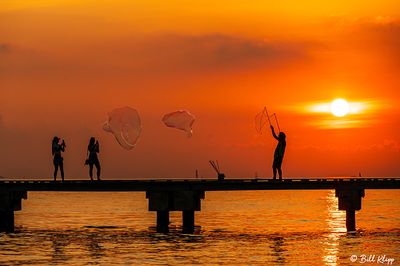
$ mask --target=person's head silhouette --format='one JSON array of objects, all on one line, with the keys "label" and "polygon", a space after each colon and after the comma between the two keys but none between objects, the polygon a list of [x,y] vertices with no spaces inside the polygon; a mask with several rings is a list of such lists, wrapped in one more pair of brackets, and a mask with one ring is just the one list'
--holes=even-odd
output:
[{"label": "person's head silhouette", "polygon": [[285,133],[284,132],[280,132],[278,136],[279,140],[281,141],[285,141],[286,137]]},{"label": "person's head silhouette", "polygon": [[54,136],[52,142],[53,145],[58,144],[59,140],[60,139],[56,136]]}]

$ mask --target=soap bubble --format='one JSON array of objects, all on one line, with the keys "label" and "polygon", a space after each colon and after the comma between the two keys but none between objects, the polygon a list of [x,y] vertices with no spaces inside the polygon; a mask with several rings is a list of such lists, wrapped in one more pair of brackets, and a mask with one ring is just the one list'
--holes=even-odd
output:
[{"label": "soap bubble", "polygon": [[108,121],[107,121],[105,122],[104,122],[103,126],[103,130],[110,133],[113,133],[113,131],[112,131]]},{"label": "soap bubble", "polygon": [[129,150],[135,147],[141,133],[142,126],[141,125],[141,121],[138,113],[135,109],[128,107],[123,107],[115,109],[108,114],[108,120],[103,125],[103,130],[113,134],[119,144],[125,149]]},{"label": "soap bubble", "polygon": [[170,127],[182,130],[186,132],[188,137],[191,137],[193,132],[192,131],[192,126],[195,120],[195,117],[189,112],[184,110],[180,110],[171,113],[165,114],[162,119],[162,120],[167,127]]}]

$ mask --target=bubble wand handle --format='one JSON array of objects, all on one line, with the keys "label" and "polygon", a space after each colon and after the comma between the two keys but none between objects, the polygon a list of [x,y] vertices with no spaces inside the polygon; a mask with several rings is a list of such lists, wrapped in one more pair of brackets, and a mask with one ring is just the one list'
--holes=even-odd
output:
[{"label": "bubble wand handle", "polygon": [[276,117],[275,118],[279,132],[281,132],[278,121],[276,114],[277,113],[272,114]]}]

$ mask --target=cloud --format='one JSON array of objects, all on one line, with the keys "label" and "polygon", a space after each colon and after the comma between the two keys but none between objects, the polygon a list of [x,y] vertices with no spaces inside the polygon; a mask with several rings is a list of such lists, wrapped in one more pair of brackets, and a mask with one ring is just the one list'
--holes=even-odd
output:
[{"label": "cloud", "polygon": [[253,39],[236,36],[218,34],[194,35],[159,34],[150,36],[133,36],[120,40],[109,40],[108,42],[87,46],[77,44],[72,46],[67,50],[61,47],[54,47],[54,51],[37,50],[26,48],[13,51],[14,60],[8,59],[9,64],[5,65],[0,62],[0,68],[26,74],[32,72],[38,73],[43,72],[65,72],[86,74],[102,72],[113,73],[127,73],[134,75],[180,74],[239,70],[243,69],[250,70],[262,67],[276,67],[308,59],[308,51],[310,44],[297,42],[284,42],[273,40]]},{"label": "cloud", "polygon": [[339,17],[331,18],[326,24],[328,33],[329,31],[334,39],[329,40],[331,49],[347,50],[353,54],[358,54],[375,58],[375,62],[382,62],[396,68],[400,68],[400,20],[392,17],[388,17],[376,16],[378,17],[357,18]]},{"label": "cloud", "polygon": [[48,54],[44,51],[39,51],[30,47],[19,45],[4,43],[0,43],[0,76],[10,77],[16,75],[24,75],[35,74],[49,71],[50,73],[53,69],[57,70],[64,65],[63,61],[60,61]]},{"label": "cloud", "polygon": [[166,69],[172,68],[182,70],[205,70],[228,69],[265,65],[273,65],[295,61],[302,59],[306,56],[305,44],[297,43],[287,43],[275,41],[269,41],[253,39],[248,39],[236,36],[232,36],[217,34],[192,36],[188,35],[165,35],[147,39],[131,45],[133,49],[126,47],[125,51],[129,51],[133,52],[132,57],[139,57],[142,64],[150,67],[158,67]]},{"label": "cloud", "polygon": [[394,55],[398,60],[400,55],[400,21],[392,19],[381,17],[377,17],[372,20],[360,23],[357,30],[359,31],[359,38],[355,38],[359,41],[359,44],[363,44],[365,47],[376,48],[388,51]]}]

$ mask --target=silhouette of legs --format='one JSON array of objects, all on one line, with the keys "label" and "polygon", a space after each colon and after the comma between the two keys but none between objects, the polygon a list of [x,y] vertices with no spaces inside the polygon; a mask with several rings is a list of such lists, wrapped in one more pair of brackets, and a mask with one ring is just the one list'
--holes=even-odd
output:
[{"label": "silhouette of legs", "polygon": [[97,179],[100,180],[101,168],[99,161],[98,160],[95,162],[97,177]]},{"label": "silhouette of legs", "polygon": [[57,174],[58,172],[58,168],[60,168],[60,170],[62,181],[64,181],[64,174],[63,163],[61,162],[57,162],[59,163],[54,163],[55,170],[54,171],[54,181],[56,181]]},{"label": "silhouette of legs", "polygon": [[89,174],[92,181],[93,179],[93,166],[96,166],[97,179],[100,180],[101,168],[99,161],[98,160],[93,163],[90,163],[89,166]]},{"label": "silhouette of legs", "polygon": [[279,180],[282,180],[282,170],[280,166],[277,170],[278,170],[279,178]]},{"label": "silhouette of legs", "polygon": [[273,164],[273,180],[276,180],[276,175],[278,171],[279,176],[279,180],[282,180],[282,171],[281,167],[282,163],[282,159],[280,158],[275,158]]},{"label": "silhouette of legs", "polygon": [[55,170],[54,171],[54,181],[56,181],[56,178],[58,170],[58,164],[54,163]]},{"label": "silhouette of legs", "polygon": [[60,162],[59,164],[60,170],[62,181],[64,181],[64,175],[63,162]]},{"label": "silhouette of legs", "polygon": [[93,180],[93,165],[95,164],[90,163],[89,166],[89,175],[91,180]]}]

